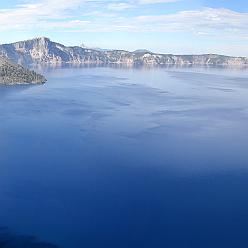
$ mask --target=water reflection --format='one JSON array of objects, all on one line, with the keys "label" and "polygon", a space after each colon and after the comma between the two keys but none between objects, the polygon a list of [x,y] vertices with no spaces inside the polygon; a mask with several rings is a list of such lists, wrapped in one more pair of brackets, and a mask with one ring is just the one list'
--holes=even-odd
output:
[{"label": "water reflection", "polygon": [[243,73],[248,74],[248,66],[246,65],[237,66],[225,65],[220,65],[216,66],[212,65],[169,65],[171,64],[165,65],[143,65],[121,64],[93,64],[95,63],[89,64],[69,64],[64,63],[60,64],[37,64],[29,65],[30,69],[33,69],[39,72],[49,71],[65,68],[70,69],[68,68],[74,69],[107,68],[126,70],[148,70],[152,71],[156,70],[175,71],[181,71],[188,72],[186,71],[201,72],[206,72],[211,74],[215,72],[216,74],[223,73],[224,75],[227,73],[236,73],[240,72]]}]

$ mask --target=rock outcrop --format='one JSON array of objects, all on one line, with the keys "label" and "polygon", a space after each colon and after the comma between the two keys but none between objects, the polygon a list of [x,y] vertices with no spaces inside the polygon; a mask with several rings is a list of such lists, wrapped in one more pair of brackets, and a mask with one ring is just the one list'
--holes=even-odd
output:
[{"label": "rock outcrop", "polygon": [[0,45],[0,55],[4,56],[9,59],[19,64],[27,65],[40,63],[49,64],[60,64],[64,63],[77,64],[111,64],[136,65],[150,65],[154,66],[165,65],[214,65],[237,66],[248,66],[248,58],[244,57],[233,57],[214,54],[192,55],[156,54],[146,50],[139,50],[132,52],[121,50],[110,50],[90,49],[85,47],[79,46],[68,47],[52,41],[45,37],[29,40],[8,44]]}]

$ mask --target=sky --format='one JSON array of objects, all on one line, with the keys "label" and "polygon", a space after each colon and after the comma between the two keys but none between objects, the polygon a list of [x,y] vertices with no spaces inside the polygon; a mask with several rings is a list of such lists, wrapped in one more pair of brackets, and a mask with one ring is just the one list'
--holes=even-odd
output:
[{"label": "sky", "polygon": [[123,49],[131,51],[138,49],[146,49],[160,53],[191,54],[214,53],[238,56],[248,56],[248,0],[103,0],[9,0],[0,2],[0,43],[8,43],[43,36],[48,37],[52,40],[67,45],[79,45],[84,44],[89,47],[94,47],[110,49]]}]

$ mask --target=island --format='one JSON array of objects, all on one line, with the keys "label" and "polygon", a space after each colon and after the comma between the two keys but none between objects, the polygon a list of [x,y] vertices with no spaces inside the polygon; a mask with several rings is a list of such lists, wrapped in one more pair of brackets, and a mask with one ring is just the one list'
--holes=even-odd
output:
[{"label": "island", "polygon": [[21,65],[17,64],[16,64],[12,62],[6,58],[0,56],[0,84],[8,85],[23,84],[41,84],[46,82],[46,78],[43,76],[37,73],[32,70],[27,69]]}]

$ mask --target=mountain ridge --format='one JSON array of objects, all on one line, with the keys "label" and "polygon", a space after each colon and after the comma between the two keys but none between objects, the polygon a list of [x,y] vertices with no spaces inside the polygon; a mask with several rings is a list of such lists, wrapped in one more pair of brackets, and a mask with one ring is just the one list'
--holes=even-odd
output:
[{"label": "mountain ridge", "polygon": [[39,37],[33,39],[0,45],[0,55],[5,57],[16,63],[24,65],[39,64],[64,64],[62,63],[71,64],[107,64],[140,65],[150,65],[154,66],[173,65],[214,65],[237,66],[248,66],[248,57],[236,57],[223,55],[213,54],[187,55],[181,55],[154,53],[143,49],[132,52],[124,50],[115,50],[95,49],[78,46],[68,46],[52,41],[46,37]]}]

